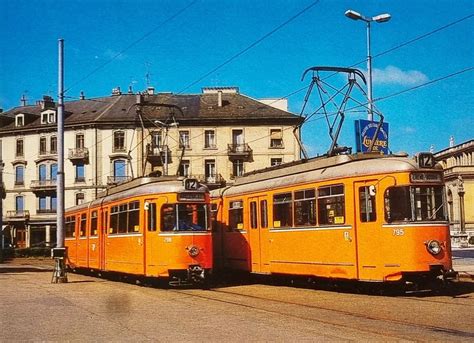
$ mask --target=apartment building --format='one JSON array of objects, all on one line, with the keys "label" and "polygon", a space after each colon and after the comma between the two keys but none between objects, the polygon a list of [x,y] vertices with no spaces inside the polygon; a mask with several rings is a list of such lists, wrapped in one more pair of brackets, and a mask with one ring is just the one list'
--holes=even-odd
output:
[{"label": "apartment building", "polygon": [[[240,93],[237,87],[204,88],[201,94],[156,93],[152,87],[142,94],[124,93],[115,88],[110,96],[91,99],[81,95],[81,100],[66,102],[64,111],[65,177],[65,208],[96,198],[99,192],[118,183],[146,175],[178,175],[197,178],[212,188],[224,186],[244,173],[300,158],[299,127],[303,118],[288,112],[284,100],[273,100],[258,101]],[[3,235],[5,243],[21,247],[55,244],[56,234],[57,106],[51,97],[45,97],[34,105],[27,105],[23,99],[22,105],[0,114],[0,138],[3,148],[3,178],[6,197],[3,203]]]}]

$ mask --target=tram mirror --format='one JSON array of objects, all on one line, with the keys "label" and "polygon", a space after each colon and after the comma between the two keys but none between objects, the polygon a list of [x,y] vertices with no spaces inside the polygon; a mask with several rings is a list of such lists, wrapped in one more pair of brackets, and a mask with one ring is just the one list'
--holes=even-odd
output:
[{"label": "tram mirror", "polygon": [[370,185],[368,189],[369,189],[369,194],[372,198],[373,197],[376,195],[376,189],[375,185]]},{"label": "tram mirror", "polygon": [[147,211],[149,210],[150,203],[149,202],[145,202],[144,205],[144,210]]}]

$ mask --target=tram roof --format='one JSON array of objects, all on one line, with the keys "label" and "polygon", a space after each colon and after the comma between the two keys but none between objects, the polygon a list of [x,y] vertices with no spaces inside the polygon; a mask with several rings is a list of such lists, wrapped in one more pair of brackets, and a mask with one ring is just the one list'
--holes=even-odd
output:
[{"label": "tram roof", "polygon": [[[110,188],[100,193],[96,199],[67,209],[68,212],[82,210],[94,206],[109,202],[133,197],[143,195],[170,193],[176,193],[185,191],[184,184],[183,186],[184,177],[162,176],[160,177],[147,177],[137,178]],[[208,190],[207,186],[201,184],[200,188],[197,191],[203,192]],[[188,192],[193,192],[193,190],[185,190]]]},{"label": "tram roof", "polygon": [[[266,189],[271,189],[314,181],[321,181],[341,178],[375,174],[392,173],[407,171],[421,170],[414,158],[410,158],[405,154],[395,155],[365,154],[341,155],[329,157],[320,157],[307,160],[296,161],[291,163],[252,172],[236,179],[235,183],[229,187],[219,189],[211,192],[215,196],[223,193],[230,195]],[[437,170],[441,168],[438,164],[435,168]]]}]

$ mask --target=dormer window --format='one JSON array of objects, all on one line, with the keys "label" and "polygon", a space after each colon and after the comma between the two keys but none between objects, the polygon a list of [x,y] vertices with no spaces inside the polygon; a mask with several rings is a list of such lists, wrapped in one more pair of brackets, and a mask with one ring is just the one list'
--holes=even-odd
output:
[{"label": "dormer window", "polygon": [[56,123],[56,112],[52,110],[48,110],[41,113],[41,124],[51,124]]},{"label": "dormer window", "polygon": [[17,114],[15,118],[15,126],[18,127],[24,126],[24,115],[22,114]]},{"label": "dormer window", "polygon": [[50,112],[49,115],[48,122],[51,123],[56,123],[56,113],[54,112]]},{"label": "dormer window", "polygon": [[48,113],[41,113],[41,124],[47,124],[48,122]]}]

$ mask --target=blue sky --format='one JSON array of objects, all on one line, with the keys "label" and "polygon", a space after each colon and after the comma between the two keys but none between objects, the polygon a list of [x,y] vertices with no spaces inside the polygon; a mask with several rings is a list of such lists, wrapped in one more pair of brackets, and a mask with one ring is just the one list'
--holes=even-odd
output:
[{"label": "blue sky", "polygon": [[[347,19],[343,13],[351,8],[367,16],[388,12],[393,17],[388,23],[372,24],[372,54],[376,55],[470,15],[474,14],[474,0],[351,1],[321,0],[315,5],[244,53],[198,82],[203,76],[245,49],[311,4],[315,0],[271,0],[266,1],[184,0],[165,1],[151,0],[87,0],[79,1],[27,0],[0,0],[0,7],[0,107],[6,110],[18,105],[21,95],[25,93],[31,104],[46,94],[57,97],[57,39],[65,39],[66,86],[69,99],[76,99],[82,89],[88,97],[108,96],[112,88],[119,86],[125,91],[131,84],[136,92],[146,88],[145,74],[149,73],[151,84],[159,91],[198,93],[206,86],[238,86],[243,94],[256,98],[275,98],[284,97],[309,84],[309,78],[301,82],[302,71],[311,66],[351,66],[366,59],[366,32],[364,22]],[[458,143],[474,138],[474,69],[375,103],[390,125],[390,147],[393,152],[405,151],[411,154],[429,150],[432,145],[435,151],[447,148],[451,134]],[[474,16],[374,59],[374,98],[386,97],[474,66]],[[317,115],[303,127],[303,140],[311,156],[325,153],[330,145],[325,121]],[[341,144],[354,146],[354,120],[367,118],[365,113],[348,113],[341,137]],[[290,110],[299,114],[305,94],[304,90],[288,98]],[[308,109],[314,109],[319,105],[312,97]],[[344,81],[341,77],[332,77],[334,84]],[[356,67],[366,70],[364,61]],[[186,7],[184,11],[170,19],[175,14]]]}]

